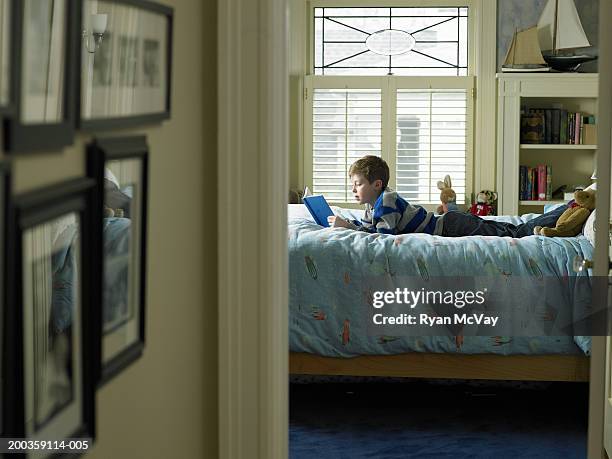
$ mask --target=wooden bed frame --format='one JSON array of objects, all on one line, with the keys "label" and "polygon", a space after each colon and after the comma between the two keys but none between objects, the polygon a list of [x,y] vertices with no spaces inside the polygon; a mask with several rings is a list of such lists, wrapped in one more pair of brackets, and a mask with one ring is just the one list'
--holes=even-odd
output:
[{"label": "wooden bed frame", "polygon": [[442,354],[424,353],[411,353],[395,355],[373,356],[361,356],[353,358],[334,358],[305,353],[290,352],[289,361],[290,374],[407,377],[451,379],[527,380],[550,381],[589,381],[589,357],[582,355],[516,355],[508,356],[483,354],[475,355]]}]

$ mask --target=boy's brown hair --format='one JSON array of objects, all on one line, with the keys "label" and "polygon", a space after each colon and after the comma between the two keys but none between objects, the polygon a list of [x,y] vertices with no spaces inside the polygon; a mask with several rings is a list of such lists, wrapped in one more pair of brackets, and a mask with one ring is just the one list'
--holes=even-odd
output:
[{"label": "boy's brown hair", "polygon": [[386,162],[382,158],[371,155],[367,155],[354,162],[349,169],[349,177],[355,174],[363,175],[367,179],[369,183],[373,183],[376,180],[382,180],[382,190],[386,189],[389,179],[389,168]]}]

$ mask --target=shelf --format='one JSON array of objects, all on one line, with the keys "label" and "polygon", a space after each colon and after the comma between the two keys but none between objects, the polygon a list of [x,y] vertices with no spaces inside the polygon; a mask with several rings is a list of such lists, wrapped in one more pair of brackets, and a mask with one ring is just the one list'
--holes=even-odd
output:
[{"label": "shelf", "polygon": [[520,149],[530,149],[537,150],[535,149],[550,150],[596,150],[598,145],[574,144],[520,144]]},{"label": "shelf", "polygon": [[556,204],[563,204],[567,201],[561,200],[521,200],[520,202],[519,200],[519,205],[530,206],[540,206]]},{"label": "shelf", "polygon": [[562,108],[571,113],[592,114],[597,116],[598,84],[598,74],[570,73],[561,73],[549,74],[533,74],[523,73],[498,75],[497,82],[498,97],[497,102],[497,165],[498,211],[500,215],[517,215],[519,210],[538,212],[546,205],[552,205],[565,202],[562,196],[543,200],[520,199],[520,165],[535,166],[545,164],[552,167],[553,190],[562,184],[575,184],[587,182],[588,171],[592,170],[594,157],[598,149],[596,138],[587,135],[583,144],[552,144],[550,136],[547,143],[534,144],[521,142],[521,107],[536,108]]}]

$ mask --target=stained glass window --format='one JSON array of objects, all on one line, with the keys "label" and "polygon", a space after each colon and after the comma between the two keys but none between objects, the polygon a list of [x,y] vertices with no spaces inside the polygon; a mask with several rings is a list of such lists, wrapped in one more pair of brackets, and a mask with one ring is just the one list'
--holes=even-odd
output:
[{"label": "stained glass window", "polygon": [[347,8],[314,8],[314,75],[393,75],[416,76],[422,75],[463,76],[468,75],[468,7],[412,7],[408,8],[390,7],[351,7]]}]

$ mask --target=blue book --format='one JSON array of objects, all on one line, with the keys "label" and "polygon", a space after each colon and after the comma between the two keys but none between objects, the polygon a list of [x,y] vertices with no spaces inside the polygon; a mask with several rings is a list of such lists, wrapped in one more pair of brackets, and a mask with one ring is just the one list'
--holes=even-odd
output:
[{"label": "blue book", "polygon": [[305,205],[311,214],[317,224],[324,227],[328,227],[330,226],[327,220],[327,216],[333,216],[334,214],[324,197],[321,195],[317,195],[313,196],[304,197],[303,200]]}]

